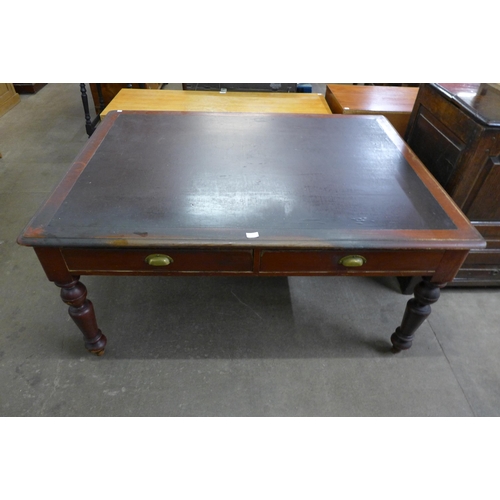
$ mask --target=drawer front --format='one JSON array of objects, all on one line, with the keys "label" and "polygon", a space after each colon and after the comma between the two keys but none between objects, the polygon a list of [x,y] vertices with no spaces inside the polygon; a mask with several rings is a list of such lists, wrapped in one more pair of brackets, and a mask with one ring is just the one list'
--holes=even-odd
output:
[{"label": "drawer front", "polygon": [[[420,272],[424,273],[434,271],[438,266],[444,254],[444,251],[364,251],[360,250],[352,251],[270,251],[261,251],[260,262],[260,273],[299,273],[364,274],[391,273],[398,274],[403,273]],[[364,258],[365,262],[358,267],[345,267],[340,260],[350,255],[356,255]]]},{"label": "drawer front", "polygon": [[493,286],[497,287],[500,286],[500,271],[497,269],[485,269],[473,268],[471,269],[461,269],[457,274],[455,278],[448,286]]},{"label": "drawer front", "polygon": [[471,250],[466,259],[462,267],[465,268],[473,267],[477,266],[482,267],[492,267],[500,269],[500,248],[488,248],[485,250]]},{"label": "drawer front", "polygon": [[488,246],[495,245],[493,246],[498,246],[496,242],[500,242],[500,222],[493,223],[477,222],[473,222],[474,227],[478,230],[484,239],[488,241]]},{"label": "drawer front", "polygon": [[[136,272],[157,274],[183,272],[253,272],[253,250],[192,250],[178,249],[172,250],[164,249],[118,250],[98,249],[77,249],[67,248],[62,250],[63,256],[70,271],[74,273],[88,273],[92,271],[109,272]],[[168,265],[159,266],[147,264],[146,257],[159,254],[170,257]]]}]

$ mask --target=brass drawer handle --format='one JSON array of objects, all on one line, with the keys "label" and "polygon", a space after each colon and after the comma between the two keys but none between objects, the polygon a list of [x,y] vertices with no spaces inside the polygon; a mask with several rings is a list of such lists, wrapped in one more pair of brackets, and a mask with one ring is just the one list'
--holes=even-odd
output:
[{"label": "brass drawer handle", "polygon": [[366,263],[366,259],[362,256],[358,255],[350,255],[344,257],[340,259],[339,263],[344,266],[347,267],[358,267],[362,266]]},{"label": "brass drawer handle", "polygon": [[166,266],[174,262],[173,261],[173,260],[170,256],[162,254],[152,254],[148,256],[147,256],[145,260],[147,264],[151,265],[152,266]]}]

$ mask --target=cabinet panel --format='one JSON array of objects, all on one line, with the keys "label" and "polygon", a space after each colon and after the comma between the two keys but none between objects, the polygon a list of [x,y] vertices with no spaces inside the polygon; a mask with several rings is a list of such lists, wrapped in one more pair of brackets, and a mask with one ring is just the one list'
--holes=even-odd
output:
[{"label": "cabinet panel", "polygon": [[484,172],[482,179],[478,180],[478,188],[473,198],[467,211],[467,215],[470,220],[485,221],[491,221],[500,220],[500,157],[490,157],[487,162],[482,171]]},{"label": "cabinet panel", "polygon": [[450,179],[454,172],[463,149],[465,145],[455,134],[442,123],[432,116],[431,112],[421,105],[419,111],[416,117],[411,136],[408,140],[413,150],[442,186],[446,188]]}]

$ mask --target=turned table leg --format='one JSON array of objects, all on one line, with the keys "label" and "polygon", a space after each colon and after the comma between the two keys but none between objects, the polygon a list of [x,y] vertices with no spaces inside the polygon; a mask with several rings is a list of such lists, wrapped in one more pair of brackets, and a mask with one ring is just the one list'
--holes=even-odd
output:
[{"label": "turned table leg", "polygon": [[79,277],[75,276],[73,281],[66,283],[55,282],[56,285],[61,288],[61,297],[64,302],[69,305],[69,314],[70,316],[84,335],[85,346],[88,351],[99,356],[104,354],[104,352],[107,340],[98,327],[93,306],[91,301],[87,299],[87,291],[85,286],[79,281]]},{"label": "turned table leg", "polygon": [[410,299],[407,303],[401,326],[397,328],[391,337],[391,341],[393,345],[393,352],[399,352],[411,347],[414,337],[415,332],[423,322],[431,314],[431,304],[435,303],[439,298],[440,294],[440,289],[446,284],[437,284],[426,281],[422,281],[414,288],[414,298]]},{"label": "turned table leg", "polygon": [[80,83],[80,89],[82,101],[84,109],[86,131],[89,137],[92,135],[95,129],[90,118],[90,112],[88,102],[88,98],[86,90],[86,87],[84,83]]}]

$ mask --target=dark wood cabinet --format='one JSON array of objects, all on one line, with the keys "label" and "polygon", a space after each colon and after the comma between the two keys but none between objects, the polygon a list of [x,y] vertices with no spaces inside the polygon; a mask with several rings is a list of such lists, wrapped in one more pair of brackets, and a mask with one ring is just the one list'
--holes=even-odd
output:
[{"label": "dark wood cabinet", "polygon": [[496,84],[422,84],[419,90],[404,139],[428,169],[432,173],[487,241],[487,249],[472,250],[455,279],[450,285],[471,286],[500,286],[500,87]]},{"label": "dark wood cabinet", "polygon": [[13,83],[14,87],[19,94],[33,94],[37,93],[40,89],[47,85],[47,83]]}]

